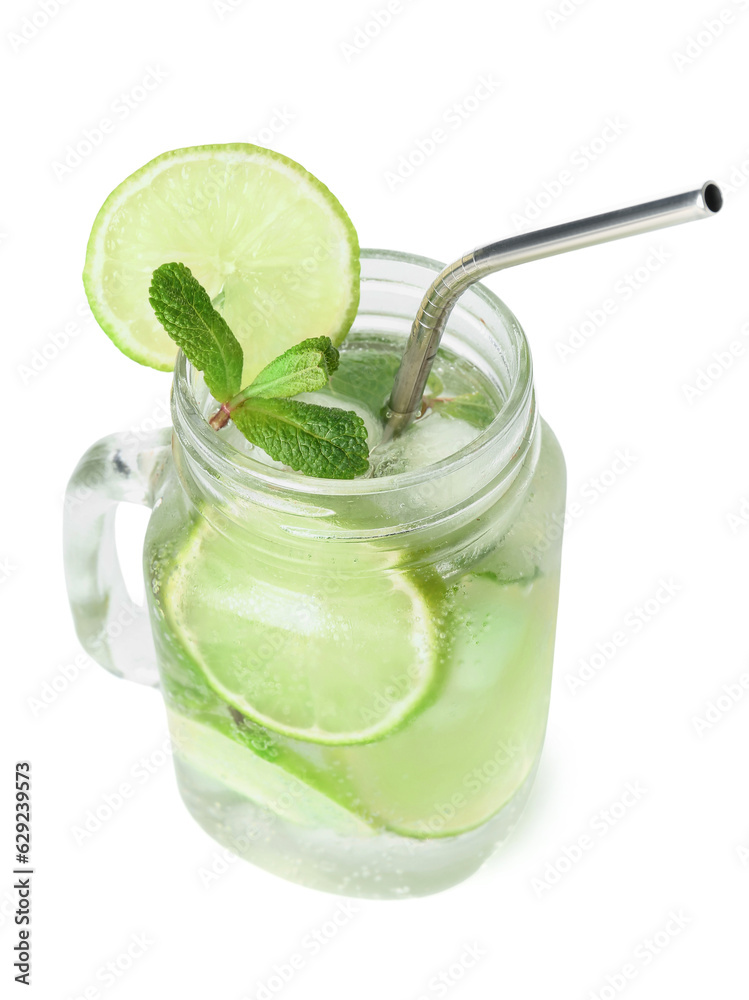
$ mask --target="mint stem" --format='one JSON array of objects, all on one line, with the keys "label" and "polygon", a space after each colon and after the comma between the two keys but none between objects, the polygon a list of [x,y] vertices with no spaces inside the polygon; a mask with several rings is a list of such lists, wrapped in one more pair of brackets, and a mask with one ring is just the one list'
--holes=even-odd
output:
[{"label": "mint stem", "polygon": [[214,415],[209,420],[210,426],[217,431],[225,427],[231,418],[232,412],[249,398],[250,394],[248,388],[231,398],[228,402],[224,402]]},{"label": "mint stem", "polygon": [[437,404],[454,402],[454,397],[429,397],[425,396],[422,400],[420,416],[424,416],[427,410]]},{"label": "mint stem", "polygon": [[209,424],[214,430],[218,431],[227,425],[231,417],[231,409],[229,404],[224,403],[209,420]]}]

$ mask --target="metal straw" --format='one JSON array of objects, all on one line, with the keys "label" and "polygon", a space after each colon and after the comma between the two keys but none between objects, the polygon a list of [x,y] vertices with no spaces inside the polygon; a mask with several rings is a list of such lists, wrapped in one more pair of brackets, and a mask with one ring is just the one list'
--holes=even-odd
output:
[{"label": "metal straw", "polygon": [[477,249],[444,269],[432,284],[421,303],[394,383],[384,441],[400,434],[420,411],[424,391],[447,321],[457,300],[469,286],[491,273],[523,263],[614,240],[711,216],[721,210],[723,199],[719,186],[707,181],[700,189],[674,196],[513,237]]}]

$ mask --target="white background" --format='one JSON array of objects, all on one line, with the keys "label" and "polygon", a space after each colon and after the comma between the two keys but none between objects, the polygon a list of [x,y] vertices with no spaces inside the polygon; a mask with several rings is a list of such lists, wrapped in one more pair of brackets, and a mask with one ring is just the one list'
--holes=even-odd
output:
[{"label": "white background", "polygon": [[[281,990],[285,998],[537,998],[745,996],[749,820],[747,773],[747,601],[749,478],[746,459],[749,305],[746,299],[749,145],[745,113],[749,3],[723,3],[733,16],[716,37],[720,0],[530,0],[506,2],[404,0],[366,47],[357,33],[386,2],[228,0],[69,0],[26,42],[14,37],[40,7],[31,0],[5,0],[1,14],[3,151],[0,260],[3,276],[3,501],[0,599],[4,677],[0,897],[3,994],[47,998],[254,998],[295,952],[305,964]],[[357,224],[362,245],[407,250],[444,260],[518,230],[518,217],[540,200],[539,226],[697,187],[710,176],[726,187],[726,208],[712,220],[522,267],[488,281],[522,320],[534,352],[539,400],[566,453],[574,517],[567,535],[549,734],[532,802],[509,844],[474,879],[436,897],[406,902],[356,902],[342,929],[313,956],[305,936],[322,932],[340,902],[236,862],[208,887],[200,879],[221,854],[183,809],[164,753],[165,721],[158,694],[115,679],[80,655],[64,594],[60,538],[64,483],[83,449],[105,433],[163,423],[170,378],[125,360],[86,315],[80,275],[89,228],[106,194],[130,172],[170,147],[254,138],[296,158],[329,184]],[[34,986],[25,992],[11,980],[12,763],[30,758],[34,777]],[[77,844],[74,829],[124,783],[133,794],[98,832]],[[407,180],[396,184],[387,176],[438,126],[448,138]],[[68,172],[54,166],[104,117],[115,118],[115,130]],[[569,679],[619,630],[627,643],[573,694]],[[563,359],[560,348],[609,297],[617,311]],[[679,588],[639,629],[625,623],[658,591],[662,578]],[[462,121],[454,110],[485,77],[495,91]],[[738,356],[685,390],[734,341]],[[629,781],[646,790],[624,814],[616,807]],[[586,833],[592,845],[574,865],[563,859]],[[606,475],[621,448],[634,456],[625,472]],[[151,69],[163,79],[143,100],[138,85]],[[456,965],[469,945],[483,952],[472,970]],[[117,960],[131,967],[111,984],[101,969]],[[134,935],[146,935],[145,953],[127,959]],[[61,670],[77,659],[81,669],[67,687]],[[620,133],[599,148],[608,118]],[[639,287],[627,298],[620,290],[629,273]],[[565,170],[572,179],[560,192],[552,182]],[[628,962],[637,974],[623,985],[621,970]],[[600,813],[613,807],[620,819],[612,826]]]}]

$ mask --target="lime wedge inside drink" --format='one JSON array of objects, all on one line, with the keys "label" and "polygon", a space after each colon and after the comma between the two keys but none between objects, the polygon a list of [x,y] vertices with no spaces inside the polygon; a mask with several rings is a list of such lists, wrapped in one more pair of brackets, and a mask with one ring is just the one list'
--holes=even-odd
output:
[{"label": "lime wedge inside drink", "polygon": [[274,732],[322,745],[363,743],[382,738],[415,712],[433,684],[436,645],[428,603],[422,592],[406,575],[388,565],[388,554],[371,547],[357,546],[356,566],[341,570],[351,558],[342,545],[326,544],[324,556],[307,574],[285,570],[280,551],[265,563],[256,553],[246,555],[252,572],[243,572],[241,544],[199,521],[166,583],[162,601],[170,625],[201,670],[208,684],[236,711]]}]

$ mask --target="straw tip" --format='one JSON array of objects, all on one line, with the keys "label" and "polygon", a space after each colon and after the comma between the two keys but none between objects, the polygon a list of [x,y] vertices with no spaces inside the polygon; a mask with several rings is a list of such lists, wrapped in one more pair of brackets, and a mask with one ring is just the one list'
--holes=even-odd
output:
[{"label": "straw tip", "polygon": [[702,197],[704,205],[708,212],[714,214],[720,211],[723,205],[723,196],[720,187],[714,181],[706,181],[702,188]]}]

